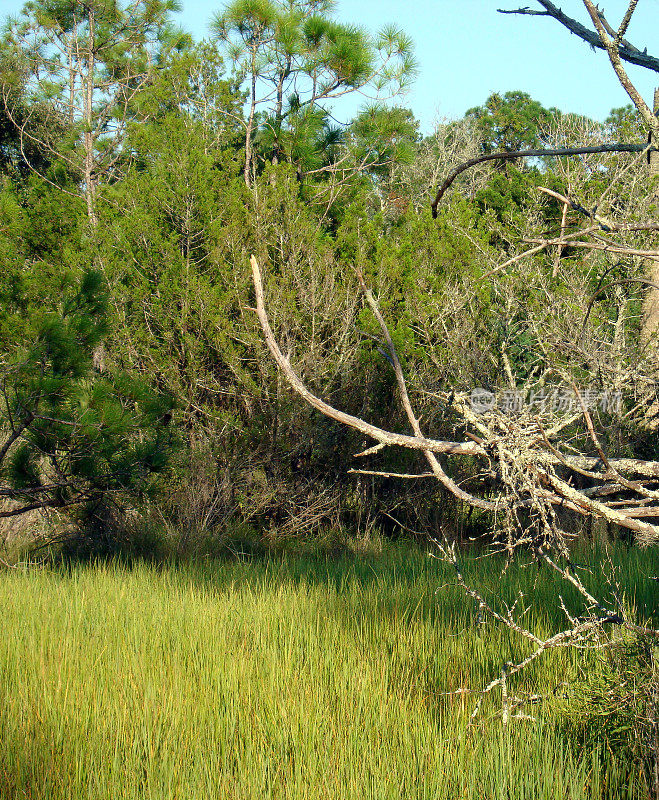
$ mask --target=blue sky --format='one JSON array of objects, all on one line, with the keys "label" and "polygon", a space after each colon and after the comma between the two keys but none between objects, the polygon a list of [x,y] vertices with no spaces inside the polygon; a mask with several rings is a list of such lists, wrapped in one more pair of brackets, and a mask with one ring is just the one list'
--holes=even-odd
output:
[{"label": "blue sky", "polygon": [[[460,117],[469,108],[483,103],[492,91],[524,90],[544,104],[602,119],[606,117],[611,108],[627,104],[629,100],[613,74],[606,56],[602,51],[595,52],[553,20],[541,17],[504,16],[496,12],[497,7],[510,8],[534,5],[532,0],[373,0],[338,0],[337,11],[338,18],[373,31],[388,23],[395,23],[411,36],[415,43],[419,74],[412,90],[397,102],[412,109],[421,122],[424,134],[431,131],[435,119]],[[640,0],[627,38],[637,46],[659,56],[659,0]],[[198,39],[208,35],[208,24],[214,13],[222,10],[223,4],[214,0],[182,0],[181,25]],[[654,85],[659,86],[659,74],[629,66],[630,76],[646,99],[651,102]],[[612,25],[617,23],[627,7],[627,0],[600,0]],[[586,22],[587,16],[581,0],[563,0],[561,7],[568,14]],[[23,7],[23,0],[0,0],[1,14],[16,13]],[[358,107],[357,100],[336,109],[337,117],[350,117]]]}]

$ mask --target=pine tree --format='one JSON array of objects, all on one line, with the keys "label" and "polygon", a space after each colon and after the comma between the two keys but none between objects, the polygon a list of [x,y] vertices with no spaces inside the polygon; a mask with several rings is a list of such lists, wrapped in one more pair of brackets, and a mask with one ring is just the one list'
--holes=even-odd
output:
[{"label": "pine tree", "polygon": [[259,132],[266,147],[265,156],[275,162],[283,159],[295,164],[304,148],[304,139],[319,142],[337,136],[329,122],[330,103],[347,94],[367,91],[391,96],[404,89],[415,71],[411,40],[394,26],[385,27],[374,38],[353,26],[340,24],[332,18],[333,3],[329,0],[291,0],[287,2],[268,0],[235,0],[214,22],[215,33],[224,44],[236,70],[238,80],[245,85],[247,93],[247,118],[245,122],[245,153],[244,176],[247,186],[252,184],[256,166],[257,152],[254,141]]},{"label": "pine tree", "polygon": [[[92,226],[97,225],[97,199],[99,186],[113,178],[122,158],[122,146],[130,120],[143,120],[139,102],[140,94],[154,79],[160,64],[169,52],[185,44],[186,39],[171,26],[170,12],[178,8],[174,0],[131,0],[127,4],[114,0],[34,0],[26,5],[21,17],[8,27],[0,76],[0,99],[6,115],[19,132],[20,140],[41,151],[50,159],[59,159],[73,175],[86,202],[88,217]],[[47,124],[36,127],[32,124],[31,109],[38,109]]]},{"label": "pine tree", "polygon": [[108,294],[100,273],[88,269],[78,281],[65,280],[59,311],[34,312],[33,326],[34,336],[31,345],[0,365],[0,498],[10,501],[10,506],[0,511],[0,518],[14,516],[36,509],[64,508],[97,503],[108,496],[140,496],[151,488],[153,476],[165,469],[175,440],[168,424],[173,410],[171,400],[128,373],[95,370],[93,352],[98,343],[108,332]]}]

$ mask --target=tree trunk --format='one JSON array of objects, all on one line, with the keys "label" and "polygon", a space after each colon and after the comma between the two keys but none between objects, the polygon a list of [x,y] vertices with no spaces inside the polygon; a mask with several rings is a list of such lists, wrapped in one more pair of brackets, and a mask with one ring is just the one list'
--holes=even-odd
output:
[{"label": "tree trunk", "polygon": [[93,113],[93,106],[95,67],[95,18],[94,11],[90,8],[88,22],[89,28],[88,57],[84,107],[84,151],[85,155],[84,172],[85,195],[89,220],[92,227],[96,229],[98,222],[96,214],[95,193],[94,156]]},{"label": "tree trunk", "polygon": [[[642,334],[644,339],[652,349],[657,350],[657,337],[659,333],[659,290],[650,287],[644,305]],[[659,261],[648,258],[646,266],[646,276],[654,282],[659,282]],[[651,178],[659,179],[659,151],[651,151],[649,155],[649,168]],[[654,112],[659,116],[659,87],[654,92]],[[652,190],[652,200],[659,203],[659,183],[655,183]],[[655,137],[650,133],[650,143],[659,144],[654,141]]]},{"label": "tree trunk", "polygon": [[257,76],[256,69],[255,60],[253,57],[252,64],[251,89],[251,98],[250,111],[246,131],[245,157],[244,176],[245,183],[248,188],[251,188],[252,180],[252,173],[253,151],[252,139],[254,126],[256,99],[256,80]]},{"label": "tree trunk", "polygon": [[[650,287],[644,300],[641,333],[641,342],[647,350],[650,360],[656,364],[659,363],[659,290]],[[651,202],[659,203],[659,152],[651,151],[648,155],[650,176],[654,181],[651,191]],[[659,393],[655,390],[644,416],[647,429],[654,431],[659,428]],[[647,259],[645,266],[646,277],[653,282],[659,282],[659,262],[655,259]],[[659,116],[659,88],[655,88],[654,97],[654,112]],[[648,143],[658,145],[657,138],[650,132],[648,138]],[[654,369],[655,378],[659,378],[659,370]]]}]

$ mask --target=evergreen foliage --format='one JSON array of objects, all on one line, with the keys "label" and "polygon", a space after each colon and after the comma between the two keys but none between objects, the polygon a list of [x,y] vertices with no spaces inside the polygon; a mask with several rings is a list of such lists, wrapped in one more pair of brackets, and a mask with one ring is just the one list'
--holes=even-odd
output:
[{"label": "evergreen foliage", "polygon": [[101,371],[94,366],[95,352],[108,332],[107,291],[102,275],[89,269],[77,281],[64,277],[59,311],[35,311],[29,324],[35,336],[31,346],[4,362],[1,388],[3,433],[0,454],[2,473],[1,496],[13,502],[0,516],[12,516],[28,510],[86,505],[91,508],[112,494],[141,496],[150,488],[152,476],[165,469],[174,439],[168,425],[173,405],[167,395],[155,393],[147,383],[125,373]]},{"label": "evergreen foliage", "polygon": [[541,148],[546,139],[547,128],[559,114],[556,108],[546,109],[537,101],[532,99],[526,92],[510,91],[502,95],[495,93],[488,98],[483,106],[471,108],[466,113],[467,118],[473,120],[477,137],[484,153]]}]

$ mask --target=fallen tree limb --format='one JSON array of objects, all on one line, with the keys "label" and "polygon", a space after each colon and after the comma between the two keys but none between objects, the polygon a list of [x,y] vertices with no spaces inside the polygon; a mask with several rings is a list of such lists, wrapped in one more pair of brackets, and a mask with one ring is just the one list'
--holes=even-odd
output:
[{"label": "fallen tree limb", "polygon": [[484,455],[484,449],[474,442],[457,442],[436,440],[390,432],[336,409],[312,393],[294,372],[288,360],[281,351],[272,332],[264,305],[262,280],[258,262],[252,255],[250,260],[256,296],[256,312],[262,327],[267,345],[274,359],[291,386],[303,399],[326,416],[358,431],[385,445],[399,446],[414,450],[427,451],[438,453],[470,455]]}]

